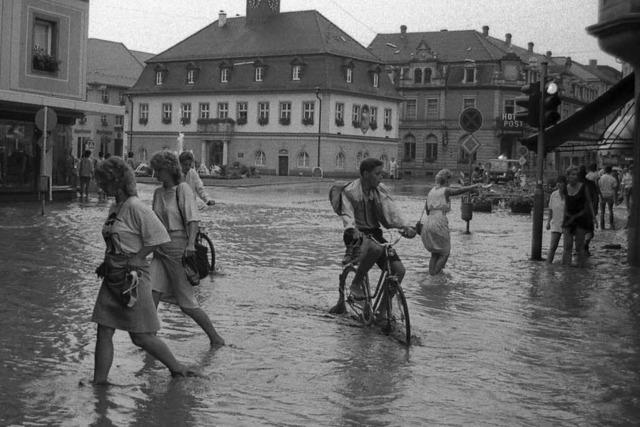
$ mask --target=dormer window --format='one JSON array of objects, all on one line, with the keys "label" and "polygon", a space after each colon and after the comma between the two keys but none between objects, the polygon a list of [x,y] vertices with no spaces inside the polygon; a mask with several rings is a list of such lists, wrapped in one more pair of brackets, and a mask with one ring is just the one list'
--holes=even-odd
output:
[{"label": "dormer window", "polygon": [[414,71],[414,82],[415,84],[419,84],[422,83],[422,69],[418,68],[417,67]]},{"label": "dormer window", "polygon": [[198,74],[199,68],[192,62],[191,62],[187,65],[186,84],[189,85],[194,85],[198,79]]},{"label": "dormer window", "polygon": [[294,81],[300,81],[302,78],[304,73],[305,65],[303,59],[299,57],[295,57],[290,63],[291,67],[291,80]]},{"label": "dormer window", "polygon": [[353,81],[353,69],[351,68],[347,68],[346,71],[346,82],[348,83],[352,83]]},{"label": "dormer window", "polygon": [[432,69],[430,68],[425,68],[424,71],[424,83],[431,83],[432,77]]},{"label": "dormer window", "polygon": [[476,83],[476,70],[475,66],[471,66],[469,67],[465,67],[464,72],[464,76],[463,83]]},{"label": "dormer window", "polygon": [[301,79],[302,70],[302,66],[300,65],[294,65],[292,68],[292,80],[296,80],[296,81]]},{"label": "dormer window", "polygon": [[155,84],[158,86],[163,85],[166,80],[167,74],[167,68],[160,64],[155,67]]},{"label": "dormer window", "polygon": [[262,66],[257,66],[255,69],[255,81],[258,82],[262,82],[264,77],[264,67]]},{"label": "dormer window", "polygon": [[379,73],[374,73],[372,77],[373,79],[373,86],[374,88],[378,88],[379,86]]},{"label": "dormer window", "polygon": [[227,83],[229,80],[230,71],[229,68],[224,68],[220,70],[220,82],[223,83]]}]

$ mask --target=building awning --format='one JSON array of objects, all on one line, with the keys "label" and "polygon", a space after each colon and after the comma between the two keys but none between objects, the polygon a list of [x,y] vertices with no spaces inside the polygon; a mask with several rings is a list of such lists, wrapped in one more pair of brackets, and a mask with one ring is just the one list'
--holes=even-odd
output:
[{"label": "building awning", "polygon": [[42,107],[47,106],[53,108],[63,120],[61,122],[65,123],[65,118],[72,123],[74,118],[80,117],[84,114],[103,115],[125,115],[125,106],[117,105],[104,104],[51,96],[7,90],[0,90],[0,109],[3,113],[3,117],[14,119],[27,119]]},{"label": "building awning", "polygon": [[[599,97],[569,117],[544,131],[545,143],[545,151],[549,152],[554,150],[566,142],[572,140],[579,140],[581,132],[604,118],[608,115],[623,107],[626,103],[633,99],[634,93],[634,72],[625,77]],[[536,152],[537,150],[537,142],[538,132],[520,140],[521,143],[530,150]]]}]

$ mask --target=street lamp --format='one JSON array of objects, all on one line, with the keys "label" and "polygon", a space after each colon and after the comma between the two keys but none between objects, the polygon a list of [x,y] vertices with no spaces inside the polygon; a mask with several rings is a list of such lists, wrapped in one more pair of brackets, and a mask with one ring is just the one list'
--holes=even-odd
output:
[{"label": "street lamp", "polygon": [[317,168],[320,168],[320,158],[321,136],[321,125],[322,103],[322,99],[319,94],[320,94],[320,87],[315,86],[315,95],[319,102],[318,115],[318,130],[317,153]]}]

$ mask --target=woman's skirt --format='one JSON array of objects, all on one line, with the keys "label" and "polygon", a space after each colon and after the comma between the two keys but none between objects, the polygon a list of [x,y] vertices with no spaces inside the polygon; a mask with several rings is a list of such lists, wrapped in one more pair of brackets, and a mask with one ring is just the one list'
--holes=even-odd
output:
[{"label": "woman's skirt", "polygon": [[193,286],[188,281],[182,262],[182,260],[187,243],[187,237],[183,231],[173,231],[169,233],[172,241],[159,246],[154,252],[153,259],[151,263],[151,282],[154,291],[160,292],[162,301],[178,305],[182,308],[193,308],[200,307],[195,297]]},{"label": "woman's skirt", "polygon": [[[153,333],[159,330],[160,326],[152,296],[148,266],[136,267],[138,274],[138,283],[136,288],[129,292],[122,294],[129,286],[126,279],[128,256],[106,254],[105,259],[105,270],[106,276],[103,280],[94,308],[92,316],[92,321],[104,326],[135,333]],[[135,301],[131,300],[131,293]]]},{"label": "woman's skirt", "polygon": [[451,246],[450,241],[450,236],[447,216],[439,211],[435,211],[435,212],[427,216],[424,223],[421,236],[424,247],[433,254],[444,255],[449,255]]}]

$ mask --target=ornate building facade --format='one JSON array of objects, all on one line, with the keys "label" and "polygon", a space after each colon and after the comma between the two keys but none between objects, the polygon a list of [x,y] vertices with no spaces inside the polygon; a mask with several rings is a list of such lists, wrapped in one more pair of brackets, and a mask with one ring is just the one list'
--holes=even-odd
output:
[{"label": "ornate building facade", "polygon": [[376,56],[316,11],[280,13],[280,2],[275,0],[248,0],[245,17],[227,18],[223,11],[214,23],[149,60],[138,81],[129,92],[133,103],[131,131],[131,148],[141,161],[152,152],[164,148],[175,149],[180,134],[185,148],[194,152],[197,161],[209,166],[241,164],[256,167],[261,173],[285,175],[310,175],[318,169],[326,176],[357,175],[360,161],[369,156],[380,158],[387,164],[397,151],[398,133],[398,108],[401,100]]}]

